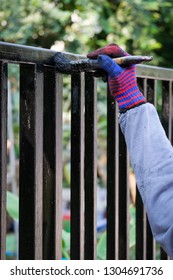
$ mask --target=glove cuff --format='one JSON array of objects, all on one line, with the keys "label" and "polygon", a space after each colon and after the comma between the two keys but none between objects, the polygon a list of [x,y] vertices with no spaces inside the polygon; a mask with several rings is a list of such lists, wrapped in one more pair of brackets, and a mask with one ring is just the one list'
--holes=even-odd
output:
[{"label": "glove cuff", "polygon": [[146,99],[144,102],[140,103],[137,105],[135,105],[129,108],[119,108],[119,113],[121,114],[125,113],[129,110],[142,105],[145,104],[146,104]]},{"label": "glove cuff", "polygon": [[[140,91],[135,81],[131,80],[133,81],[130,83],[126,80],[123,80],[122,77],[119,80],[119,77],[115,77],[117,78],[109,78],[109,84],[111,95],[113,95],[118,103],[119,108],[120,110],[129,109],[137,106],[141,104],[146,103],[146,100],[144,96]],[[118,76],[123,76],[121,74]]]}]

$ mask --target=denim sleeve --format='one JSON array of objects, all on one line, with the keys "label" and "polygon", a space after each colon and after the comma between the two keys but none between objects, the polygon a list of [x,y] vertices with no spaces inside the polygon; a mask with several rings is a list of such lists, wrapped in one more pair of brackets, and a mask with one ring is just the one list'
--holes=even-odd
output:
[{"label": "denim sleeve", "polygon": [[120,123],[121,129],[124,135],[130,156],[131,163],[135,173],[138,187],[140,193],[146,210],[152,231],[155,238],[169,255],[172,260],[173,258],[173,149],[170,142],[167,138],[155,108],[152,104],[147,103],[127,111],[126,113],[121,114],[119,121]]}]

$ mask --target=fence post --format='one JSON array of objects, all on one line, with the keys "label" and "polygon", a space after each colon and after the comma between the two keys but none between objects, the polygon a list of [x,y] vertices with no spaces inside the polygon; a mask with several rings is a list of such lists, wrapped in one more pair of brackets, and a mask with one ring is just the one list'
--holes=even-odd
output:
[{"label": "fence post", "polygon": [[43,101],[43,74],[42,69],[38,69],[38,65],[30,64],[24,64],[20,66],[20,162],[19,195],[19,259],[42,259],[42,224],[43,198],[42,194],[43,176]]},{"label": "fence post", "polygon": [[83,74],[75,73],[72,76],[72,87],[71,116],[71,259],[84,259],[84,78]]},{"label": "fence post", "polygon": [[44,152],[43,159],[43,259],[62,259],[62,190],[62,75],[58,74],[53,67],[45,67],[44,70],[44,127],[43,148]]},{"label": "fence post", "polygon": [[118,160],[119,154],[119,131],[117,113],[117,108],[115,103],[115,99],[112,97],[108,87],[107,100],[107,259],[110,260],[118,259],[119,255],[118,241],[119,235],[118,236],[119,228],[119,222],[118,218],[119,212],[119,199],[118,201],[119,193],[119,164]]},{"label": "fence post", "polygon": [[7,181],[7,64],[3,62],[0,62],[0,259],[5,259],[6,257],[6,201]]},{"label": "fence post", "polygon": [[85,259],[96,259],[97,235],[97,161],[97,152],[96,148],[97,134],[97,129],[96,125],[97,121],[97,101],[96,82],[94,76],[93,78],[93,73],[85,73],[85,169],[84,167],[85,173],[84,177],[85,179],[85,238]]}]

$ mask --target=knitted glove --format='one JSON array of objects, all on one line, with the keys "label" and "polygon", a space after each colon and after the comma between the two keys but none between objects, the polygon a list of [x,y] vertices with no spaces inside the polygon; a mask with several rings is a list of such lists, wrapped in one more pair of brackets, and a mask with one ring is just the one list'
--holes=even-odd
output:
[{"label": "knitted glove", "polygon": [[122,112],[145,103],[146,103],[145,97],[143,95],[140,91],[137,85],[136,78],[136,74],[135,65],[133,65],[129,67],[121,67],[110,58],[109,56],[105,55],[99,55],[98,58],[98,62],[100,67],[105,70],[108,74],[108,79],[111,95],[113,95],[118,103],[119,108],[121,113]]},{"label": "knitted glove", "polygon": [[99,56],[98,55],[102,54],[107,55],[113,58],[125,56],[126,56],[130,55],[123,50],[116,44],[112,43],[113,44],[110,44],[102,48],[100,48],[96,50],[89,53],[88,53],[87,57],[91,59],[95,59]]},{"label": "knitted glove", "polygon": [[[90,59],[97,59],[98,55],[103,54],[107,55],[113,58],[125,56],[126,56],[130,55],[124,51],[116,44],[112,43],[102,48],[100,48],[89,53],[88,53],[87,57]],[[105,71],[101,69],[99,69],[95,71],[94,76],[97,77],[102,77],[103,81],[106,82],[107,82],[107,75],[105,75]]]}]

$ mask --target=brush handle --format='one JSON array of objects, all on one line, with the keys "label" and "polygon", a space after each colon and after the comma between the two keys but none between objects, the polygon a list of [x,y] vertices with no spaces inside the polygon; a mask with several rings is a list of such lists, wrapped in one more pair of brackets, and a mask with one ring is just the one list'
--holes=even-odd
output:
[{"label": "brush handle", "polygon": [[139,64],[139,63],[151,61],[154,58],[151,56],[123,56],[125,57],[113,58],[113,60],[119,65],[125,65],[123,66],[134,64]]},{"label": "brush handle", "polygon": [[[90,59],[86,58],[88,59],[84,59],[70,62],[72,72],[73,71],[77,71],[82,72],[92,70],[100,69],[100,67],[97,60],[95,59]],[[139,64],[139,63],[151,61],[154,58],[151,56],[123,56],[125,57],[113,58],[113,60],[119,65],[126,66],[134,64]]]},{"label": "brush handle", "polygon": [[[95,70],[100,69],[97,59],[90,59],[86,58],[86,59],[75,60],[71,60],[65,56],[65,55],[58,51],[54,57],[54,60],[56,64],[56,66],[59,72],[64,73],[70,74],[74,72],[82,72]],[[128,66],[132,64],[138,64],[144,62],[148,62],[152,60],[154,58],[151,56],[122,56],[124,57],[113,58],[114,61],[119,65],[124,66]]]}]

